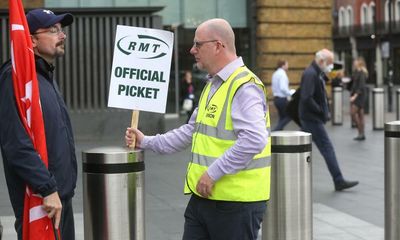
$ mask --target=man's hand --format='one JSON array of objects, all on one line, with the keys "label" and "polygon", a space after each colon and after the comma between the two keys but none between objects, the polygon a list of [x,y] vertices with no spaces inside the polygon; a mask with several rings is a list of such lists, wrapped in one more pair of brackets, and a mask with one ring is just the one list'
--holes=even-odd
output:
[{"label": "man's hand", "polygon": [[42,208],[48,213],[48,217],[52,220],[54,216],[55,228],[58,229],[59,227],[61,217],[62,209],[62,205],[61,201],[57,192],[54,192],[43,199],[43,203]]},{"label": "man's hand", "polygon": [[201,177],[197,184],[196,189],[196,190],[199,194],[205,198],[207,198],[212,195],[212,190],[214,183],[214,182],[208,174],[206,171]]},{"label": "man's hand", "polygon": [[144,134],[139,130],[135,128],[132,128],[128,127],[125,134],[125,140],[126,144],[128,147],[132,144],[134,137],[135,136],[136,136],[136,140],[135,147],[137,147],[139,148],[144,137]]}]

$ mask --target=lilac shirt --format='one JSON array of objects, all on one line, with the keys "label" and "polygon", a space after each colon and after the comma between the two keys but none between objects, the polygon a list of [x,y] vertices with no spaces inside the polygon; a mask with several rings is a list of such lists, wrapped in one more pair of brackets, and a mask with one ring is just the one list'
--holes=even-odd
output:
[{"label": "lilac shirt", "polygon": [[[262,90],[253,83],[246,83],[237,90],[232,102],[232,118],[234,131],[238,138],[234,145],[229,149],[209,167],[207,171],[210,177],[215,181],[227,174],[232,174],[245,168],[250,162],[254,156],[262,151],[267,143],[268,138],[268,134],[264,117],[267,111],[266,99]],[[154,136],[145,136],[141,144],[141,148],[148,149],[160,154],[167,154],[177,152],[186,148],[192,144],[192,137],[195,126],[195,121],[197,114],[197,107],[191,116],[189,123],[163,134]],[[214,94],[223,81],[226,81],[233,72],[239,67],[244,65],[242,58],[240,57],[227,65],[219,72],[214,76],[208,78],[212,83],[211,90],[208,99]]]}]

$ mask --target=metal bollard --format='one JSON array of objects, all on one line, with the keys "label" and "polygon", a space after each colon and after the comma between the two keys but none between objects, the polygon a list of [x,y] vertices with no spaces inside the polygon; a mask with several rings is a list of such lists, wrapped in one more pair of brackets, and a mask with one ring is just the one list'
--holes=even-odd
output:
[{"label": "metal bollard", "polygon": [[144,156],[142,150],[136,150],[119,147],[101,147],[82,152],[83,170],[83,178],[84,236],[85,240],[145,240],[144,197]]},{"label": "metal bollard", "polygon": [[383,130],[384,128],[385,115],[384,104],[384,89],[382,88],[374,88],[373,91],[373,130]]},{"label": "metal bollard", "polygon": [[272,154],[271,177],[271,197],[268,203],[266,214],[262,226],[262,240],[312,240],[312,188],[311,157],[312,139],[310,133],[295,131],[278,131],[272,133],[271,138],[272,143],[271,150]]},{"label": "metal bollard", "polygon": [[400,171],[400,161],[399,163],[400,155],[400,121],[393,121],[385,124],[385,240],[396,240],[400,239]]},{"label": "metal bollard", "polygon": [[366,97],[364,107],[364,112],[365,114],[369,114],[370,110],[370,89],[367,85],[365,88],[365,92],[366,96],[364,97]]},{"label": "metal bollard", "polygon": [[396,120],[400,120],[400,88],[396,90]]},{"label": "metal bollard", "polygon": [[335,125],[342,125],[343,123],[343,88],[341,87],[334,87],[332,93],[332,124]]}]

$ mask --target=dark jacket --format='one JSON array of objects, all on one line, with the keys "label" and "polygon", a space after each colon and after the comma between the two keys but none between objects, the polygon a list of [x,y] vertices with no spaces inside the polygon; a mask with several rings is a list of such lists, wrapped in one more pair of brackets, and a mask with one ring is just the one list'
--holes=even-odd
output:
[{"label": "dark jacket", "polygon": [[352,81],[351,92],[351,96],[357,94],[357,96],[354,102],[353,103],[362,108],[364,107],[366,98],[366,83],[368,76],[365,72],[356,70],[353,72]]},{"label": "dark jacket", "polygon": [[325,83],[327,79],[326,75],[324,74],[318,66],[314,60],[309,67],[305,69],[301,77],[299,111],[299,116],[301,120],[306,121],[318,121],[324,123],[330,119],[330,116],[325,87]]},{"label": "dark jacket", "polygon": [[351,95],[353,95],[357,93],[359,95],[365,95],[366,83],[368,77],[366,73],[362,71],[355,70],[353,73],[352,79],[353,83],[351,89]]},{"label": "dark jacket", "polygon": [[57,88],[56,84],[53,80],[53,72],[54,68],[48,64],[41,58],[36,58],[36,69],[39,86],[41,104],[45,128],[48,157],[49,164],[47,169],[37,153],[34,149],[32,143],[23,126],[19,118],[14,96],[10,61],[6,62],[0,69],[0,143],[4,166],[5,175],[8,187],[10,198],[15,214],[17,218],[22,217],[23,209],[25,186],[27,184],[36,192],[43,196],[47,196],[57,190],[61,200],[72,198],[76,184],[77,174],[77,166],[72,129],[66,106]]}]

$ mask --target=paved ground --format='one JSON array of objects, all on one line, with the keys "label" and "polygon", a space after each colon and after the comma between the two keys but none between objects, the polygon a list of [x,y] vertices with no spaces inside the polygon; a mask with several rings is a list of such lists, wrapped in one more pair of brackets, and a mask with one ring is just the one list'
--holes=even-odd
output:
[{"label": "paved ground", "polygon": [[[346,107],[344,124],[340,126],[333,126],[329,123],[326,125],[335,147],[342,171],[347,179],[360,181],[360,185],[350,190],[342,192],[335,192],[327,168],[317,148],[313,145],[313,211],[313,240],[383,240],[384,214],[384,142],[383,131],[373,131],[371,125],[371,114],[366,116],[366,141],[358,142],[351,140],[356,134],[356,130],[350,127],[348,111]],[[146,235],[148,240],[175,240],[181,238],[183,226],[183,213],[189,197],[182,195],[183,182],[189,150],[184,152],[167,156],[159,156],[151,152],[146,152],[146,192],[145,196],[146,202],[145,210],[146,216]],[[16,239],[12,227],[13,219],[2,169],[0,169],[0,218],[5,226],[5,234],[4,239]],[[74,201],[74,207],[76,214],[77,239],[83,239],[82,200],[82,191],[81,174],[79,174],[79,180]],[[80,160],[81,150],[99,146],[121,145],[123,141],[119,141],[107,141],[97,142],[77,141],[77,154]],[[171,127],[178,125],[184,118],[177,120],[168,120],[166,126]],[[395,113],[386,114],[386,121],[394,120]],[[286,130],[298,130],[292,122]],[[125,126],[115,126],[121,129],[121,136]],[[79,163],[79,173],[81,173],[81,163]]]}]

